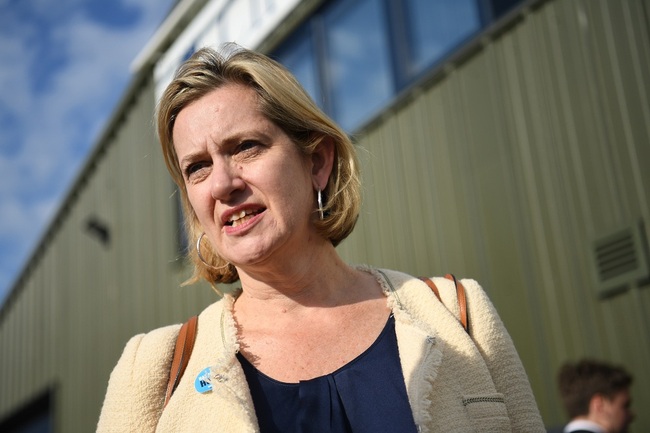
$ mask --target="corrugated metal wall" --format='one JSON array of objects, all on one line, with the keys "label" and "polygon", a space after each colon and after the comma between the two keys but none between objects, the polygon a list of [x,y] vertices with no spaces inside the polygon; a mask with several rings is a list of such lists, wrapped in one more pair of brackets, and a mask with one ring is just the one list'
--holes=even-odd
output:
[{"label": "corrugated metal wall", "polygon": [[599,298],[592,260],[593,241],[615,229],[643,222],[650,225],[650,83],[650,44],[647,1],[569,0],[545,2],[528,12],[506,32],[487,41],[461,64],[446,68],[429,87],[414,90],[388,114],[357,137],[364,154],[365,201],[357,230],[339,249],[350,260],[405,270],[417,275],[452,272],[480,280],[496,304],[519,349],[548,425],[563,421],[554,379],[559,363],[587,355],[624,363],[635,375],[634,406],[640,410],[633,431],[650,431],[650,415],[640,409],[650,406],[650,331],[649,326],[650,296],[649,283],[610,298]]},{"label": "corrugated metal wall", "polygon": [[[552,425],[563,419],[554,384],[555,371],[562,361],[588,355],[622,362],[637,375],[633,394],[639,414],[633,431],[650,431],[650,415],[640,410],[650,404],[649,285],[600,300],[591,257],[594,240],[620,227],[650,221],[650,94],[646,78],[650,75],[649,1],[645,0],[560,0],[543,2],[497,36],[484,39],[480,48],[411,93],[358,135],[364,170],[365,202],[356,231],[339,249],[347,259],[424,275],[451,272],[481,280],[497,306],[520,351],[547,424]],[[48,388],[54,389],[56,432],[93,431],[109,374],[129,336],[169,323],[180,322],[215,298],[205,286],[178,289],[184,273],[177,262],[173,189],[161,159],[153,131],[153,84],[145,79],[134,84],[94,156],[0,314],[0,421]],[[111,239],[107,245],[86,229],[90,220],[108,227]]]},{"label": "corrugated metal wall", "polygon": [[[139,82],[132,98],[123,108],[122,118],[116,120],[110,129],[113,133],[107,136],[76,185],[65,206],[0,317],[0,421],[46,389],[53,388],[56,432],[94,432],[109,375],[128,338],[134,334],[186,319],[217,298],[211,290],[203,286],[180,288],[180,283],[185,276],[177,256],[174,188],[165,168],[153,130],[153,87],[151,81]],[[87,229],[90,220],[109,229],[110,239],[107,245]]]}]

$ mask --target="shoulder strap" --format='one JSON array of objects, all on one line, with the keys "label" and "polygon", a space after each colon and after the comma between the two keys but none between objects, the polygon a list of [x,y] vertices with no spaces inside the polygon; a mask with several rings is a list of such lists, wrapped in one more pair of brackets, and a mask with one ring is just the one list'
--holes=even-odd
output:
[{"label": "shoulder strap", "polygon": [[179,332],[176,343],[165,397],[164,408],[166,406],[181,379],[189,361],[193,348],[196,337],[198,321],[198,316],[193,316],[186,322],[182,326]]},{"label": "shoulder strap", "polygon": [[[466,296],[464,287],[460,281],[452,274],[448,274],[444,277],[454,282],[456,289],[457,299],[459,307],[460,313],[459,321],[467,333],[469,333],[469,320],[467,306]],[[438,289],[434,282],[430,278],[420,277],[420,279],[428,285],[441,303],[442,301]]]}]

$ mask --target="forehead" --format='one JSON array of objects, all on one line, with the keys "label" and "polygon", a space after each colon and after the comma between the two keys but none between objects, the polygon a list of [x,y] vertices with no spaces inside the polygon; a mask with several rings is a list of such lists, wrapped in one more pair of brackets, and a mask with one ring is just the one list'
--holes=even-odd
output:
[{"label": "forehead", "polygon": [[193,141],[211,135],[215,138],[225,139],[228,135],[238,133],[244,129],[262,129],[270,127],[271,122],[260,112],[259,98],[255,90],[250,87],[239,84],[227,84],[213,90],[189,104],[180,111],[175,122],[173,130],[173,140],[175,145],[188,140]]},{"label": "forehead", "polygon": [[243,115],[260,115],[258,95],[253,88],[239,84],[225,84],[207,93],[183,108],[178,114],[177,121],[184,117],[190,116],[195,117],[202,113],[208,116],[217,116],[226,118],[230,117],[237,118]]}]

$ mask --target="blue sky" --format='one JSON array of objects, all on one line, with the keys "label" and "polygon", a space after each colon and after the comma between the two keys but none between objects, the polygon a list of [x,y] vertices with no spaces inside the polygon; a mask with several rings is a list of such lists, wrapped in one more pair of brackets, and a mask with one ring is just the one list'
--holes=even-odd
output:
[{"label": "blue sky", "polygon": [[131,79],[129,65],[144,46],[168,13],[174,0],[0,0],[0,302],[1,304],[37,244]]}]

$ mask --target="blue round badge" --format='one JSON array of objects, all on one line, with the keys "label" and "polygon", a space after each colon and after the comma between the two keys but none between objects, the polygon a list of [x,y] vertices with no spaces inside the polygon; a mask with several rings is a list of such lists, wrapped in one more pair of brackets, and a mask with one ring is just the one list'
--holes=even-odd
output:
[{"label": "blue round badge", "polygon": [[208,392],[212,390],[212,386],[210,376],[210,367],[207,367],[199,373],[195,380],[195,387],[196,391],[200,393],[204,393]]}]

